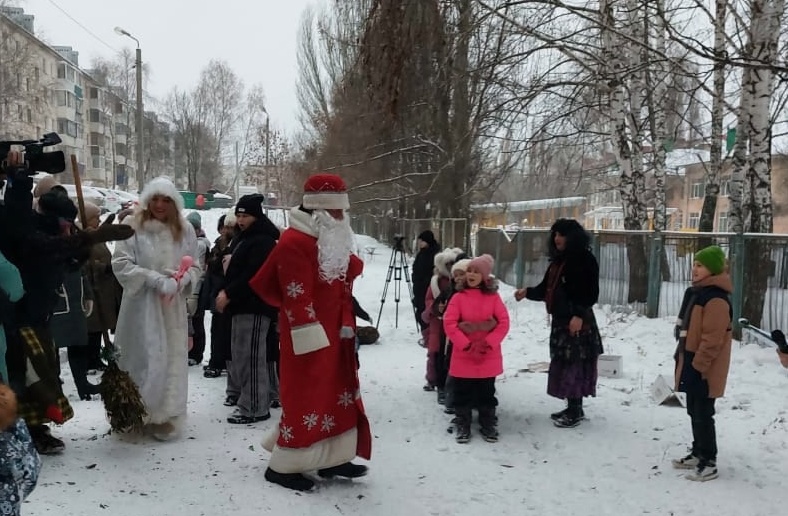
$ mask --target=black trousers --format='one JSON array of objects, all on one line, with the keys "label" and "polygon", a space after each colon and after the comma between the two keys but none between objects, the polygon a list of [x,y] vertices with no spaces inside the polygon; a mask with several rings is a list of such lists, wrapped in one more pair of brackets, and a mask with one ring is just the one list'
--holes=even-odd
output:
[{"label": "black trousers", "polygon": [[191,317],[194,332],[193,337],[193,346],[187,357],[198,362],[202,362],[206,346],[206,334],[204,322],[205,313],[203,310],[199,310]]},{"label": "black trousers", "polygon": [[487,408],[496,407],[498,403],[495,393],[495,378],[452,378],[453,400],[453,405],[456,410],[476,408]]},{"label": "black trousers", "polygon": [[211,354],[208,366],[213,369],[224,370],[227,368],[227,362],[231,360],[231,343],[232,321],[231,317],[227,314],[213,313],[210,330],[211,334]]},{"label": "black trousers", "polygon": [[717,447],[715,423],[714,419],[715,411],[715,399],[709,397],[703,393],[687,392],[687,412],[691,418],[691,422],[693,435],[692,452],[696,457],[706,460],[716,461],[717,453]]},{"label": "black trousers", "polygon": [[101,358],[101,354],[103,334],[99,332],[88,333],[87,355],[88,353],[88,369],[99,369],[102,364]]},{"label": "black trousers", "polygon": [[440,389],[445,389],[445,386],[448,375],[448,361],[446,355],[445,339],[442,339],[441,345],[436,355],[434,363],[436,383],[436,387]]}]

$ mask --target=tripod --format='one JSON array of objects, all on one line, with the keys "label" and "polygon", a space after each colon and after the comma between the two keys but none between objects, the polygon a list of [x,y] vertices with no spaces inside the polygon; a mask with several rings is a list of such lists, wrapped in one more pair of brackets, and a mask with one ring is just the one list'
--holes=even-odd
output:
[{"label": "tripod", "polygon": [[[398,328],[399,305],[401,298],[401,285],[404,271],[404,278],[408,289],[409,297],[412,303],[413,297],[413,289],[409,272],[409,267],[405,255],[403,243],[405,237],[395,234],[394,241],[384,288],[381,298],[381,305],[377,321],[376,330],[379,325],[388,290],[393,278],[394,281],[395,321],[395,328]],[[421,330],[418,320],[416,320],[417,332]]]}]

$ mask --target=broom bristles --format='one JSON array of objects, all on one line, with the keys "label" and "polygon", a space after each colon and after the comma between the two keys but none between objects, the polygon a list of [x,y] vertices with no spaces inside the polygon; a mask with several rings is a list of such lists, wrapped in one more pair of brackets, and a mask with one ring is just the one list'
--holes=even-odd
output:
[{"label": "broom bristles", "polygon": [[110,360],[106,370],[103,374],[99,388],[106,412],[112,431],[121,433],[142,431],[147,413],[138,388],[127,372],[120,369],[114,360]]}]

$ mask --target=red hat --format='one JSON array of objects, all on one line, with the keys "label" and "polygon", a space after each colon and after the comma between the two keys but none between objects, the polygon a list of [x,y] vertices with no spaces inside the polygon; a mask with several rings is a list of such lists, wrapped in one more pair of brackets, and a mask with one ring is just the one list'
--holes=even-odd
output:
[{"label": "red hat", "polygon": [[331,174],[317,174],[309,178],[304,185],[303,208],[308,209],[345,210],[350,207],[346,184],[339,176]]}]

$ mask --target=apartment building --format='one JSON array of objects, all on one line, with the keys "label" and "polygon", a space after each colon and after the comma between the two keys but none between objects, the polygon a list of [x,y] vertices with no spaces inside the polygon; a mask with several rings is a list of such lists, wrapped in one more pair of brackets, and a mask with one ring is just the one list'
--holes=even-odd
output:
[{"label": "apartment building", "polygon": [[[0,138],[27,139],[37,138],[47,132],[57,132],[63,141],[56,149],[77,157],[79,172],[87,184],[122,188],[135,187],[136,165],[132,137],[135,133],[133,110],[100,79],[80,67],[78,51],[69,46],[50,46],[35,36],[35,17],[25,13],[22,8],[2,7],[0,13]],[[60,178],[64,183],[72,179],[67,173]]]}]

